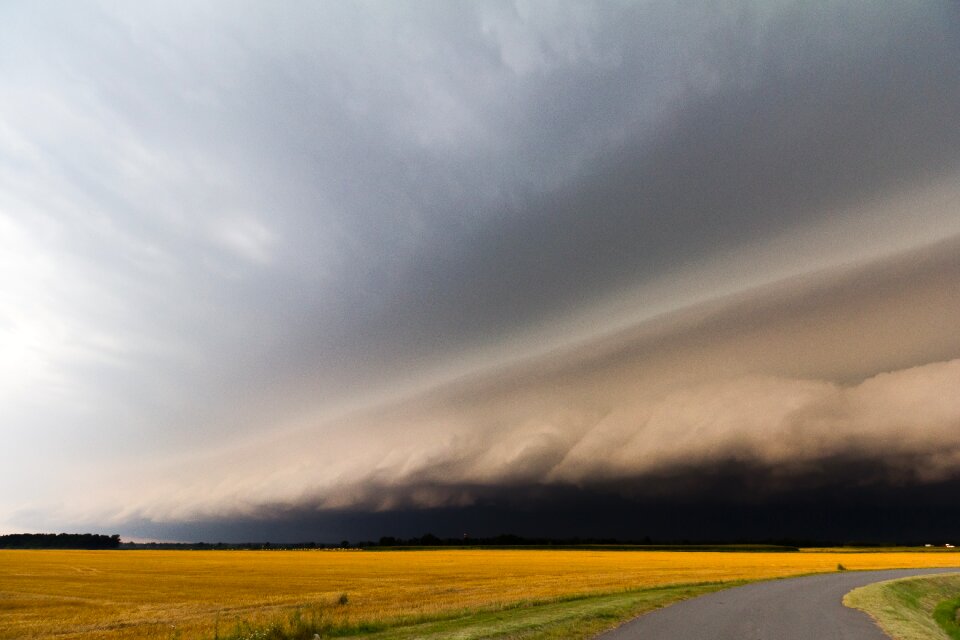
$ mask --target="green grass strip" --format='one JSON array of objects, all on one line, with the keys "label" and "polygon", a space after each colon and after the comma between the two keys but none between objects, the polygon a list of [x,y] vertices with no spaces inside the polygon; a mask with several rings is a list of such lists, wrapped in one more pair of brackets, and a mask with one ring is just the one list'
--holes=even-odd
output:
[{"label": "green grass strip", "polygon": [[952,640],[960,640],[960,623],[958,623],[958,613],[960,613],[960,596],[940,602],[935,608],[933,614],[934,619]]},{"label": "green grass strip", "polygon": [[853,590],[844,597],[844,605],[867,612],[878,624],[893,640],[960,640],[960,630],[955,617],[960,598],[960,573],[905,578],[872,584]]},{"label": "green grass strip", "polygon": [[257,627],[241,623],[226,633],[218,632],[216,640],[312,640],[315,634],[322,638],[347,638],[357,640],[585,640],[646,612],[683,600],[744,583],[740,582],[726,582],[666,586],[604,594],[512,603],[499,606],[459,611],[442,614],[347,625],[336,625],[326,621],[322,611],[316,612],[297,610],[285,621]]}]

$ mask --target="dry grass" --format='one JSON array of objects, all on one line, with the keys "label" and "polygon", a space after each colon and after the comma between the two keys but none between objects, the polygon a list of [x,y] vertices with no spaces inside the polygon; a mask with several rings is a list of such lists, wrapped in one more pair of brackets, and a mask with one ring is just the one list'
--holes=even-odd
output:
[{"label": "dry grass", "polygon": [[[325,551],[252,552],[229,551],[0,551],[0,640],[42,638],[128,640],[211,637],[218,619],[221,632],[232,629],[237,619],[261,623],[288,615],[295,607],[321,608],[338,623],[377,623],[498,606],[525,600],[543,600],[580,594],[606,593],[651,586],[765,578],[835,570],[840,561],[850,570],[950,566],[960,565],[960,557],[954,553],[842,553],[826,551],[791,553],[588,551],[449,550],[370,553]],[[344,592],[350,597],[347,605],[336,604]]]}]

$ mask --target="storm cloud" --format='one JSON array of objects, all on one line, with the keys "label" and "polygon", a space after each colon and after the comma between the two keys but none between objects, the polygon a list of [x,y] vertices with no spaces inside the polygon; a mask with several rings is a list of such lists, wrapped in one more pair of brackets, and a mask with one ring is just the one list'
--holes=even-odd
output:
[{"label": "storm cloud", "polygon": [[0,493],[0,527],[64,527],[71,523],[169,523],[249,517],[265,522],[286,513],[476,507],[559,490],[596,492],[620,497],[703,492],[713,469],[742,467],[757,496],[840,482],[834,460],[861,460],[869,486],[927,486],[952,479],[957,459],[957,290],[960,178],[960,18],[956,3],[736,2],[694,8],[668,3],[316,3],[279,6],[220,4],[9,3],[0,10],[0,410],[8,445],[0,454],[7,493]]},{"label": "storm cloud", "polygon": [[269,519],[324,510],[366,512],[515,505],[572,490],[627,500],[744,499],[718,495],[717,477],[746,491],[747,501],[762,504],[796,492],[843,488],[928,487],[960,478],[960,340],[953,322],[960,312],[960,238],[877,262],[821,272],[675,312],[595,341],[469,377],[403,401],[304,430],[290,431],[150,470],[141,467],[106,504],[123,504],[121,510],[105,512],[102,494],[92,503],[106,520],[168,522],[240,518]]}]

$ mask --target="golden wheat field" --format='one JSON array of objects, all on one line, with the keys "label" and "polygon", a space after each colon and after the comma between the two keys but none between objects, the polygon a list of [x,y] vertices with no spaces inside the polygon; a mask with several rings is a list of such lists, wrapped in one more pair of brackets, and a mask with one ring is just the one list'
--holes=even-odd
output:
[{"label": "golden wheat field", "polygon": [[[864,569],[957,566],[960,556],[953,553],[892,552],[886,553],[855,553],[820,550],[800,553],[540,550],[456,550],[379,552],[311,551],[22,551],[0,550],[0,638],[125,639],[205,638],[241,619],[261,624],[299,607],[322,608],[342,622],[380,621],[490,606],[523,600],[549,599],[575,594],[611,592],[657,585],[764,578],[835,570],[841,561],[849,570]],[[348,596],[347,604],[336,604],[342,593]]]}]

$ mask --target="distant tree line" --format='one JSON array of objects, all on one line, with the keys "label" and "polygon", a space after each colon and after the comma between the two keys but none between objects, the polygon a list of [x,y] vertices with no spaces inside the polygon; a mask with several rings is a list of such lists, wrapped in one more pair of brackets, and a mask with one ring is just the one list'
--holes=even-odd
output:
[{"label": "distant tree line", "polygon": [[[535,547],[570,548],[577,547],[640,548],[648,550],[668,549],[673,550],[709,550],[716,549],[746,551],[790,551],[805,547],[868,547],[923,546],[919,541],[868,541],[796,538],[741,539],[727,540],[654,539],[648,536],[640,538],[582,537],[562,538],[540,537],[524,537],[512,534],[502,534],[492,537],[472,537],[467,534],[457,538],[441,538],[427,532],[423,536],[406,539],[390,536],[381,537],[377,542],[362,541],[355,544],[356,547],[384,547],[388,548],[411,547]],[[340,546],[349,546],[348,541],[343,541]]]},{"label": "distant tree line", "polygon": [[[799,547],[842,546],[898,546],[892,542],[884,543],[793,539],[725,541],[656,540],[649,537],[634,539],[575,537],[571,538],[525,537],[512,534],[502,534],[491,537],[472,537],[466,534],[455,538],[441,538],[429,532],[418,537],[404,538],[383,535],[378,541],[364,540],[353,542],[346,540],[336,543],[305,542],[285,543],[257,542],[225,543],[121,542],[119,535],[77,534],[16,534],[0,536],[0,548],[11,549],[154,549],[181,550],[275,550],[320,549],[405,549],[446,547],[497,548],[540,548],[567,549],[588,547],[608,549],[715,551],[796,551]],[[906,546],[915,546],[919,543],[907,543]]]},{"label": "distant tree line", "polygon": [[18,534],[0,535],[0,548],[9,549],[85,549],[89,550],[104,549],[116,549],[120,547],[121,541],[119,535],[106,535],[85,533],[81,534],[74,534],[61,533],[57,534]]},{"label": "distant tree line", "polygon": [[576,537],[571,538],[525,537],[513,534],[502,534],[490,537],[472,537],[466,534],[460,537],[440,538],[430,532],[418,537],[404,538],[384,535],[377,540],[343,541],[338,543],[306,542],[284,543],[269,542],[213,543],[200,542],[190,543],[155,542],[138,543],[126,542],[119,547],[125,549],[214,550],[263,550],[332,549],[374,550],[432,548],[538,548],[565,549],[584,548],[656,550],[709,551],[795,551],[801,547],[840,546],[897,546],[893,543],[858,543],[823,540],[788,539],[744,540],[657,540],[646,537],[635,539]]},{"label": "distant tree line", "polygon": [[339,548],[339,544],[328,544],[313,542],[279,543],[263,542],[249,542],[231,543],[219,542],[215,543],[199,542],[188,543],[174,542],[126,542],[121,544],[120,549],[148,549],[171,550],[285,550]]},{"label": "distant tree line", "polygon": [[491,537],[472,537],[467,534],[457,538],[440,538],[429,532],[421,536],[406,539],[389,536],[381,537],[377,543],[369,542],[361,542],[357,545],[392,547],[403,547],[407,546],[420,547],[449,546],[539,546],[630,545],[653,544],[651,538],[645,538],[640,541],[625,541],[612,538],[582,538],[578,537],[561,539],[544,537],[527,538],[513,534],[502,534]]},{"label": "distant tree line", "polygon": [[381,537],[378,542],[360,542],[355,546],[362,547],[396,548],[423,547],[448,547],[553,548],[558,549],[588,547],[596,547],[612,549],[637,549],[654,550],[660,549],[679,550],[706,550],[735,549],[741,551],[791,551],[799,549],[794,541],[782,541],[706,542],[692,542],[688,540],[670,541],[659,541],[646,537],[635,539],[576,537],[570,538],[524,537],[512,534],[502,534],[492,537],[472,537],[466,534],[458,538],[440,538],[428,532],[422,536],[406,539],[389,536]]}]

